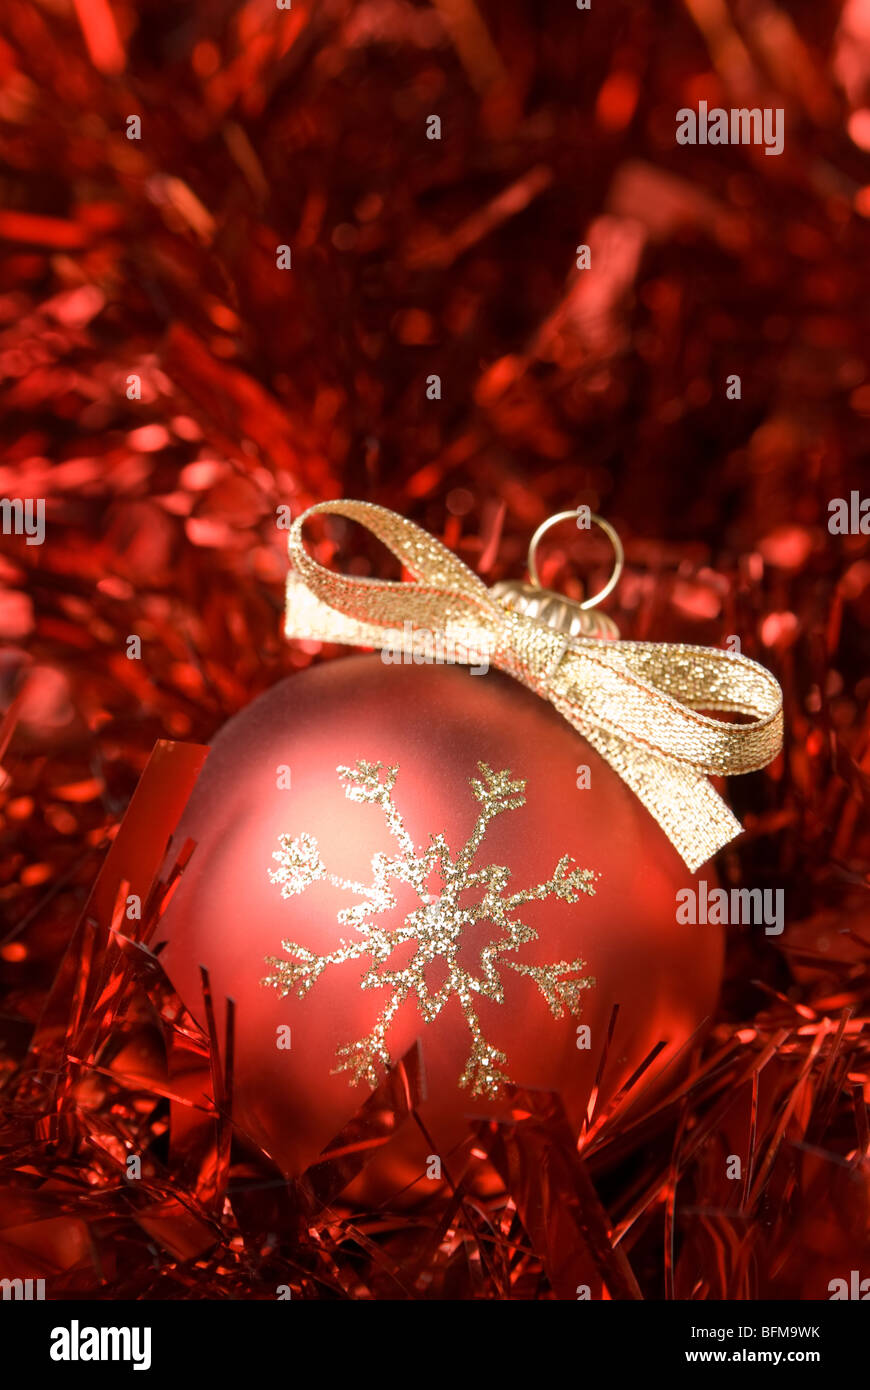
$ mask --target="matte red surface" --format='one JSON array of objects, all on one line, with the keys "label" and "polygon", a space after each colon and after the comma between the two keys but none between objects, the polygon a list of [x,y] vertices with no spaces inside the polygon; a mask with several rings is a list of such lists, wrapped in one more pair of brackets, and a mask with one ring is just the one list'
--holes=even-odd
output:
[{"label": "matte red surface", "polygon": [[[190,836],[198,846],[158,932],[169,940],[161,961],[193,1014],[202,1014],[199,965],[206,965],[216,999],[234,998],[237,1014],[234,1119],[292,1174],[301,1173],[353,1114],[369,1090],[332,1071],[336,1048],[368,1034],[389,993],[359,989],[367,959],[329,967],[302,1000],[263,986],[267,955],[281,956],[282,937],[325,955],[353,930],[336,924],[336,913],[358,899],[323,882],[288,900],[267,877],[280,834],[314,834],[327,870],[363,883],[371,882],[371,856],[395,848],[379,807],[348,802],[335,769],[362,759],[400,766],[393,797],[417,846],[442,830],[455,853],[468,840],[479,808],[468,787],[480,760],[526,780],[526,805],[494,819],[474,861],[510,867],[510,892],[546,881],[564,853],[600,874],[594,897],[526,903],[517,912],[540,936],[521,950],[521,959],[541,965],[582,956],[597,984],[582,994],[582,1015],[555,1020],[533,981],[503,969],[505,1004],[480,1001],[484,1036],[507,1054],[507,1074],[519,1086],[557,1091],[578,1132],[595,1082],[613,1008],[619,1006],[601,1100],[620,1088],[660,1041],[667,1044],[649,1074],[660,1071],[715,1008],[723,952],[720,928],[676,924],[675,891],[694,881],[662,832],[613,772],[547,704],[495,671],[476,677],[456,668],[388,666],[373,656],[338,660],[280,683],[229,722],[218,736],[173,842],[176,849]],[[428,1095],[419,1112],[443,1157],[468,1134],[468,1119],[485,1114],[510,1118],[512,1100],[487,1102],[457,1087],[471,1039],[456,999],[428,1026],[421,1020],[413,995],[401,1006],[387,1040],[394,1060],[420,1040]],[[369,1183],[389,1174],[393,1188],[420,1180],[428,1147],[414,1126],[403,1128],[369,1172]],[[461,947],[469,964],[496,931],[480,924]],[[395,921],[417,904],[411,889],[400,886]],[[592,1048],[578,1050],[575,1028],[582,1022],[591,1026]],[[292,1028],[292,1049],[278,1050],[275,1035],[282,1024]],[[577,789],[578,764],[591,769],[591,787]],[[281,765],[291,767],[292,789],[276,786]]]}]

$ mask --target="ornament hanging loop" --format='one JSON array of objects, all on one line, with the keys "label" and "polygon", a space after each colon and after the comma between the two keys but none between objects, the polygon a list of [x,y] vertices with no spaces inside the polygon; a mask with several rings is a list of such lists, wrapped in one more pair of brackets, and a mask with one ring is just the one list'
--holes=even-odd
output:
[{"label": "ornament hanging loop", "polygon": [[[607,640],[619,639],[619,631],[612,619],[603,613],[591,611],[611,593],[622,573],[624,562],[624,551],[618,534],[610,523],[582,506],[573,510],[560,512],[550,517],[539,526],[531,538],[527,559],[529,582],[503,581],[493,586],[491,593],[503,606],[546,625],[568,637],[591,637]],[[551,528],[568,520],[576,520],[579,524],[581,519],[596,523],[609,538],[614,552],[614,568],[605,586],[589,598],[582,601],[545,588],[541,584],[536,563],[536,552],[542,538]]]},{"label": "ornament hanging loop", "polygon": [[533,585],[538,588],[542,587],[536,564],[536,553],[543,536],[556,525],[568,520],[576,520],[579,526],[581,517],[586,518],[597,525],[607,536],[611,543],[614,553],[614,566],[609,580],[596,594],[578,604],[583,611],[591,610],[604,600],[613,590],[621,577],[624,565],[624,551],[619,535],[611,524],[601,517],[580,506],[576,510],[559,512],[548,518],[536,529],[530,541],[527,560],[528,572]]}]

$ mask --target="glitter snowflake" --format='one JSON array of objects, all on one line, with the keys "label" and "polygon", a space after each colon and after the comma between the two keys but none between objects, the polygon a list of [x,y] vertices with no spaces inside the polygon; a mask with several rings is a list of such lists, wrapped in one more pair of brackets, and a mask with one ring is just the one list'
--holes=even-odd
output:
[{"label": "glitter snowflake", "polygon": [[[370,962],[360,988],[390,990],[390,996],[368,1036],[338,1049],[336,1071],[349,1071],[352,1081],[367,1081],[375,1087],[391,1061],[385,1039],[396,1012],[412,994],[425,1023],[433,1022],[452,996],[458,999],[471,1036],[470,1053],[459,1083],[474,1095],[495,1096],[509,1079],[502,1069],[507,1057],[485,1039],[475,1006],[475,996],[503,1003],[501,966],[533,980],[556,1018],[579,1012],[580,994],[595,981],[578,975],[585,968],[582,959],[537,967],[513,958],[522,946],[539,938],[537,932],[515,916],[521,904],[553,897],[572,903],[582,893],[593,895],[595,874],[563,855],[548,881],[516,893],[506,893],[511,870],[497,865],[475,868],[473,862],[491,821],[499,814],[523,807],[525,782],[478,763],[479,778],[470,779],[471,792],[482,807],[469,840],[454,858],[443,835],[431,836],[427,849],[417,850],[392,799],[399,768],[359,760],[354,768],[337,768],[349,801],[379,805],[399,850],[395,854],[377,853],[372,858],[372,882],[366,885],[326,872],[316,839],[309,834],[281,836],[270,876],[285,898],[295,896],[320,879],[354,894],[360,901],[337,912],[337,922],[356,933],[323,956],[291,940],[281,942],[290,959],[266,958],[275,971],[261,982],[277,989],[282,998],[292,991],[303,998],[327,968],[365,957]],[[457,960],[464,930],[478,922],[492,924],[491,940],[480,952],[479,968],[470,971]],[[397,926],[383,921],[397,907],[392,882],[409,883],[420,902]],[[446,972],[446,980],[435,992],[427,985],[427,967],[437,960]],[[391,970],[390,957],[408,942],[416,944],[409,964]],[[430,892],[433,876],[441,891]]]}]

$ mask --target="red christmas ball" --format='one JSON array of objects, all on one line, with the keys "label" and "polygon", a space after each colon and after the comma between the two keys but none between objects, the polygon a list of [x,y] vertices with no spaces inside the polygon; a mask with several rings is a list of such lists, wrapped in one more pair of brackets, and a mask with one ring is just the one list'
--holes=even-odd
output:
[{"label": "red christmas ball", "polygon": [[[713,1010],[724,952],[720,928],[677,923],[676,892],[696,882],[660,828],[615,773],[547,703],[498,671],[476,676],[460,668],[386,664],[376,655],[334,660],[283,681],[234,717],[218,735],[173,841],[177,850],[189,836],[197,846],[164,918],[164,966],[193,1016],[203,1018],[200,964],[206,965],[220,1018],[226,996],[236,1000],[234,1123],[269,1152],[288,1176],[303,1172],[342,1129],[393,1064],[417,1041],[422,1049],[426,1094],[418,1114],[441,1157],[468,1136],[468,1117],[511,1115],[509,1084],[558,1092],[573,1125],[580,1127],[615,1010],[619,1006],[603,1079],[603,1103],[622,1086],[659,1042],[666,1045],[647,1074],[651,1083]],[[376,1154],[358,1191],[383,1195],[423,1179],[430,1147],[417,1125],[408,1123]]]}]

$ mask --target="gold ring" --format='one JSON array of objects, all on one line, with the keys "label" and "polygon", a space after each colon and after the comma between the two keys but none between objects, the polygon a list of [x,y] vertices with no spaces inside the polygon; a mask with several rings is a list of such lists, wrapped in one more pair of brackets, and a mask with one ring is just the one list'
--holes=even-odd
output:
[{"label": "gold ring", "polygon": [[[615,561],[613,570],[609,579],[602,589],[579,605],[581,609],[588,610],[594,607],[610,594],[620,578],[624,564],[624,550],[618,534],[611,524],[596,514],[589,512],[589,519],[600,527],[608,537],[614,550]],[[535,559],[536,550],[544,534],[554,526],[567,520],[576,519],[588,509],[580,507],[572,511],[565,511],[555,514],[543,522],[537,529],[531,538],[527,560],[528,571],[532,582],[536,587],[541,587]]]}]

